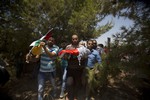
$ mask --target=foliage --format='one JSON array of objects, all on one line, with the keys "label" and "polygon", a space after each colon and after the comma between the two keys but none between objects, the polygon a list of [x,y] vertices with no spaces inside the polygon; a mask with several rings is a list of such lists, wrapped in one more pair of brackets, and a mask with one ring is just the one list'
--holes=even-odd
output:
[{"label": "foliage", "polygon": [[20,15],[21,10],[21,6],[19,6],[21,2],[15,3],[8,1],[10,2],[6,1],[0,1],[2,2],[1,5],[2,3],[0,10],[0,16],[1,14],[0,19],[1,23],[0,30],[0,36],[1,34],[0,41],[1,43],[0,48],[1,52],[5,52],[9,54],[9,55],[14,54],[15,54],[20,51],[25,52],[25,51],[28,47],[29,42],[28,44],[27,40],[28,41],[32,42],[31,41],[29,37],[32,35],[28,33],[31,33],[31,29],[28,26],[28,25],[22,22],[22,17]]},{"label": "foliage", "polygon": [[[94,68],[98,68],[99,72],[94,79],[95,75],[93,76],[94,72],[89,74],[89,82],[91,83],[90,87],[92,90],[92,83],[96,86],[100,84],[100,86],[107,84],[107,79],[109,75],[113,78],[118,78],[124,71],[125,75],[123,78],[122,76],[120,81],[127,80],[131,82],[133,86],[138,87],[150,87],[150,65],[149,61],[150,57],[150,33],[149,35],[150,27],[150,13],[149,1],[145,0],[83,0],[24,0],[0,0],[0,23],[1,21],[0,30],[0,53],[4,54],[10,60],[14,61],[15,54],[22,51],[25,55],[29,48],[29,44],[33,41],[39,38],[46,33],[49,29],[54,28],[53,34],[57,41],[58,46],[62,40],[67,40],[69,43],[71,35],[75,33],[79,35],[80,39],[85,40],[92,38],[96,38],[107,31],[113,27],[111,23],[107,23],[106,25],[97,27],[97,24],[105,18],[109,14],[115,16],[128,18],[133,20],[135,24],[131,28],[121,27],[122,32],[114,36],[115,42],[111,44],[111,51],[106,57],[106,61],[102,62],[102,66],[96,64]],[[57,61],[57,68],[59,65],[59,58]]]},{"label": "foliage", "polygon": [[49,29],[54,28],[53,32],[53,34],[57,41],[58,46],[60,44],[62,40],[66,40],[69,42],[71,38],[70,37],[71,35],[75,33],[79,35],[80,39],[85,40],[89,39],[90,38],[95,38],[99,36],[110,29],[112,27],[111,23],[109,23],[103,26],[97,27],[96,27],[98,22],[102,20],[107,14],[103,9],[107,3],[102,0],[81,0],[83,1],[77,0],[56,0],[43,0],[21,0],[23,1],[17,0],[3,0],[1,1],[0,2],[0,19],[1,23],[0,30],[0,36],[1,34],[0,40],[1,44],[0,45],[0,50],[3,52],[7,52],[9,56],[10,55],[14,55],[18,52],[21,51],[25,54],[29,48],[29,44],[33,41],[40,38],[40,37],[46,33]]},{"label": "foliage", "polygon": [[83,74],[86,75],[82,78],[84,79],[82,80],[87,79],[86,82],[87,85],[88,83],[88,87],[90,91],[91,92],[95,93],[93,92],[99,92],[94,90],[97,89],[95,90],[100,90],[100,89],[105,87],[106,85],[107,87],[108,81],[108,71],[109,73],[108,68],[108,64],[106,58],[105,60],[106,56],[104,53],[104,56],[102,58],[103,60],[101,64],[96,63],[93,69],[85,68],[87,69],[85,69]]},{"label": "foliage", "polygon": [[[33,26],[35,30],[36,28],[38,33],[39,32],[45,33],[48,29],[49,28],[54,28],[54,34],[55,38],[60,39],[58,40],[63,40],[64,38],[68,40],[71,35],[75,33],[79,35],[81,39],[87,40],[86,39],[98,37],[102,32],[103,30],[107,30],[110,28],[111,28],[111,24],[107,24],[107,26],[110,26],[104,29],[101,27],[100,26],[101,30],[96,29],[96,24],[104,18],[104,15],[101,15],[102,11],[99,10],[102,5],[100,5],[102,1],[103,0],[97,0],[97,2],[93,2],[92,0],[82,0],[84,1],[76,0],[77,1],[71,0],[58,0],[57,2],[54,0],[49,1],[49,0],[25,0],[24,3],[26,6],[23,16],[27,17],[26,22],[28,22],[32,28]],[[58,37],[60,34],[64,36],[65,37]]]},{"label": "foliage", "polygon": [[109,67],[110,75],[113,75],[111,76],[115,77],[121,74],[119,73],[125,72],[126,75],[125,76],[123,79],[123,80],[127,80],[131,82],[134,87],[141,88],[145,87],[148,88],[150,87],[150,83],[149,85],[150,79],[150,73],[149,75],[150,65],[149,61],[150,57],[149,53],[150,51],[150,37],[149,33],[150,29],[150,15],[149,13],[150,9],[148,6],[141,2],[133,2],[132,5],[130,12],[126,12],[130,17],[132,20],[133,18],[135,23],[134,26],[128,29],[124,27],[121,27],[122,31],[123,32],[116,35],[114,35],[114,38],[117,42],[111,44],[112,47],[110,48],[112,49],[109,55],[109,59],[111,63],[110,63]]}]

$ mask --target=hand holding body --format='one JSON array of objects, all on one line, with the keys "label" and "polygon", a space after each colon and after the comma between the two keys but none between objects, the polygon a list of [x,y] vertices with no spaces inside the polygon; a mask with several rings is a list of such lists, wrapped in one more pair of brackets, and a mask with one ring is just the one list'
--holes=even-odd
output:
[{"label": "hand holding body", "polygon": [[37,55],[35,56],[29,53],[26,55],[26,62],[29,63],[29,61],[35,62],[38,61],[40,55]]}]

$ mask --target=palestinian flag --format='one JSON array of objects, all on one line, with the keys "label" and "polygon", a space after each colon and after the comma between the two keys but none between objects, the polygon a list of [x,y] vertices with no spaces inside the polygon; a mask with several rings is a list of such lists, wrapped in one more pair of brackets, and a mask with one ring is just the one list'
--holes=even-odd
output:
[{"label": "palestinian flag", "polygon": [[34,41],[29,45],[32,46],[32,50],[31,48],[30,53],[32,53],[34,55],[38,55],[42,53],[42,47],[39,45],[41,41],[42,43],[43,40],[47,40],[46,41],[51,37],[52,37],[52,31],[51,33],[52,30],[53,29],[49,30],[46,34],[47,35],[45,35],[38,40]]},{"label": "palestinian flag", "polygon": [[77,56],[79,55],[79,53],[78,49],[74,49],[70,50],[61,50],[58,54],[59,56],[65,53],[71,54]]},{"label": "palestinian flag", "polygon": [[38,40],[34,41],[29,45],[31,46],[38,46],[41,41],[46,40],[47,41],[51,36],[52,38],[52,29],[50,30],[45,34],[47,35],[45,35]]},{"label": "palestinian flag", "polygon": [[30,45],[31,46],[38,46],[42,40],[35,40],[37,41],[33,41]]},{"label": "palestinian flag", "polygon": [[76,49],[68,50],[62,50],[57,54],[60,56],[66,53],[77,56],[84,57],[82,56],[87,56],[91,51],[85,47],[83,46],[80,47]]},{"label": "palestinian flag", "polygon": [[45,34],[47,35],[45,35],[41,38],[39,39],[42,40],[46,40],[47,41],[51,36],[52,38],[52,29],[50,30]]}]

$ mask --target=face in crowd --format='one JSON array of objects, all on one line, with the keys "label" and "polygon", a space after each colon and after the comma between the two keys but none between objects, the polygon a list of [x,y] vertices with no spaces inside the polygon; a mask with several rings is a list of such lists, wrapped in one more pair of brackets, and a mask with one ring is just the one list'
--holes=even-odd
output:
[{"label": "face in crowd", "polygon": [[91,50],[93,49],[93,41],[92,40],[88,40],[87,43],[87,48]]},{"label": "face in crowd", "polygon": [[55,43],[55,39],[52,37],[50,37],[47,42],[47,44],[49,47],[53,47],[54,43]]},{"label": "face in crowd", "polygon": [[97,47],[97,41],[95,40],[93,40],[93,49],[96,49]]},{"label": "face in crowd", "polygon": [[79,41],[78,36],[77,35],[73,35],[72,38],[72,44],[74,45],[78,45]]},{"label": "face in crowd", "polygon": [[66,42],[62,42],[61,44],[61,48],[65,49],[67,44]]}]

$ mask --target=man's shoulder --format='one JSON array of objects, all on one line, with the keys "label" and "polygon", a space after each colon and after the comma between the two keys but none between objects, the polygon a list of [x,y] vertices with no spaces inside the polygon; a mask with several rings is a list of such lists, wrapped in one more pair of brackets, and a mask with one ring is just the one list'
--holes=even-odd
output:
[{"label": "man's shoulder", "polygon": [[93,53],[98,54],[100,53],[96,50],[94,49],[93,49]]},{"label": "man's shoulder", "polygon": [[72,48],[72,44],[70,44],[66,46],[66,49],[68,49]]},{"label": "man's shoulder", "polygon": [[59,49],[60,48],[56,45],[53,45],[52,51],[53,50],[54,50],[58,51]]},{"label": "man's shoulder", "polygon": [[70,44],[65,47],[69,47],[73,45],[71,44]]},{"label": "man's shoulder", "polygon": [[[75,47],[71,44],[70,44],[66,46],[66,49],[74,48]],[[80,44],[76,47],[79,48],[83,46],[84,45],[80,45]]]},{"label": "man's shoulder", "polygon": [[53,48],[60,48],[56,45],[53,45]]}]

